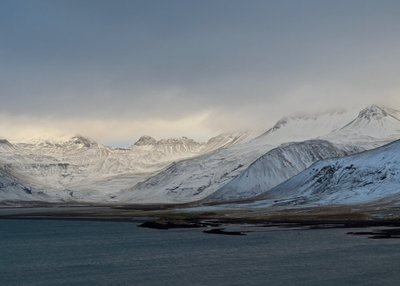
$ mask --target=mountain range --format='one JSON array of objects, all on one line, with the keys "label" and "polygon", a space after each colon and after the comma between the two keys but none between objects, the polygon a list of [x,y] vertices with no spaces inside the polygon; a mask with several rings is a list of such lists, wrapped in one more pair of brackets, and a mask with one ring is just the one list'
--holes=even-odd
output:
[{"label": "mountain range", "polygon": [[[357,113],[346,111],[332,111],[323,113],[285,116],[265,132],[258,135],[248,131],[222,134],[201,143],[186,137],[157,140],[149,136],[143,136],[128,148],[114,148],[100,144],[83,136],[53,140],[39,138],[16,142],[0,139],[0,202],[9,204],[25,202],[66,202],[128,204],[224,203],[252,199],[260,200],[258,205],[270,205],[271,201],[326,204],[365,202],[394,195],[399,182],[395,178],[397,173],[396,158],[398,142],[390,143],[400,138],[400,111],[372,104]],[[383,168],[390,165],[389,170]]]}]

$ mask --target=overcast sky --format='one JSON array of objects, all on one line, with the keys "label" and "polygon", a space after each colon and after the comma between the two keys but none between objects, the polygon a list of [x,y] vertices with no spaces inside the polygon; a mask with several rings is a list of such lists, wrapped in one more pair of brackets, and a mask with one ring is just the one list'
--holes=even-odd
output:
[{"label": "overcast sky", "polygon": [[107,144],[128,145],[144,133],[158,138],[184,135],[203,140],[222,131],[251,128],[260,130],[267,129],[281,116],[298,112],[314,112],[332,108],[361,107],[374,103],[400,108],[400,1],[328,0],[259,1],[255,0],[200,0],[162,0],[122,1],[48,0],[0,0],[0,136],[12,139],[37,136],[49,136],[80,133]]}]

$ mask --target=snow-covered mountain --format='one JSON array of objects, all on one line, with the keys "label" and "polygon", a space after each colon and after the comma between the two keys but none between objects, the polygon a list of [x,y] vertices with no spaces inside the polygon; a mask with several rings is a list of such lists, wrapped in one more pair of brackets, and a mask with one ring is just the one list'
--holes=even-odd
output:
[{"label": "snow-covered mountain", "polygon": [[242,144],[235,145],[228,148],[222,149],[200,156],[180,161],[172,164],[164,170],[144,181],[139,183],[112,196],[118,201],[130,203],[181,203],[200,200],[217,190],[232,179],[237,176],[250,164],[260,156],[273,147],[266,144],[254,145],[254,141]]},{"label": "snow-covered mountain", "polygon": [[0,141],[0,170],[13,175],[13,180],[23,185],[28,185],[33,189],[40,189],[50,196],[60,200],[104,200],[104,194],[113,193],[142,181],[154,174],[174,161],[196,156],[233,145],[240,141],[249,139],[249,133],[236,133],[234,134],[223,134],[204,143],[200,143],[186,137],[171,139],[156,140],[150,137],[142,137],[130,148],[125,149],[108,147],[82,136],[75,136],[71,138],[54,140],[40,138],[13,144],[5,140]]},{"label": "snow-covered mountain", "polygon": [[147,164],[152,164],[164,162],[170,162],[211,152],[223,148],[228,148],[228,147],[236,144],[245,142],[253,138],[254,136],[251,132],[245,131],[246,132],[227,133],[221,134],[208,140],[207,142],[198,142],[186,137],[165,139],[157,140],[149,136],[142,136],[138,141],[133,144],[130,148],[135,156],[134,161]]},{"label": "snow-covered mountain", "polygon": [[361,110],[356,118],[341,128],[332,132],[325,136],[320,137],[322,138],[340,144],[348,144],[361,146],[367,149],[375,148],[383,145],[398,139],[400,139],[400,111],[385,107],[374,105],[372,105],[362,110]]},{"label": "snow-covered mountain", "polygon": [[325,160],[316,163],[307,169],[283,183],[261,195],[260,198],[296,204],[315,204],[320,205],[365,203],[395,196],[400,196],[400,141],[396,141],[378,148],[342,158]]},{"label": "snow-covered mountain", "polygon": [[240,131],[242,132],[237,132],[223,133],[217,136],[210,138],[203,147],[202,151],[205,153],[211,152],[220,149],[224,148],[228,148],[234,145],[244,143],[249,141],[253,139],[258,135],[260,135],[252,131]]},{"label": "snow-covered mountain", "polygon": [[8,140],[4,139],[0,139],[0,152],[11,152],[15,150],[15,146],[12,145]]},{"label": "snow-covered mountain", "polygon": [[356,116],[356,112],[352,111],[336,110],[312,114],[306,114],[291,116],[286,116],[279,120],[273,127],[259,137],[269,138],[267,139],[269,144],[276,145],[283,143],[295,141],[302,141],[328,134],[342,127],[352,120]]},{"label": "snow-covered mountain", "polygon": [[[400,111],[376,105],[372,105],[361,110],[357,116],[348,123],[343,123],[352,112],[331,112],[312,116],[288,117],[280,121],[263,136],[269,136],[269,142],[279,142],[284,138],[300,133],[305,130],[304,134],[300,134],[298,138],[304,138],[305,134],[318,133],[322,133],[327,130],[332,130],[329,134],[318,137],[335,143],[336,147],[326,141],[309,141],[315,144],[307,144],[307,142],[284,145],[267,153],[256,161],[238,177],[212,195],[209,199],[218,200],[230,199],[235,200],[251,197],[269,189],[297,174],[316,161],[332,157],[339,157],[359,152],[365,149],[370,149],[378,147],[400,138]],[[337,128],[338,124],[343,124],[342,128]]]},{"label": "snow-covered mountain", "polygon": [[250,141],[227,148],[215,151],[192,159],[184,160],[170,166],[156,175],[132,187],[113,195],[113,199],[125,202],[134,203],[182,203],[202,200],[217,191],[239,175],[248,168],[250,164],[269,151],[282,143],[314,138],[329,133],[339,126],[346,124],[352,118],[352,113],[342,112],[328,112],[314,115],[289,117],[285,118],[285,124],[281,124],[282,119],[270,130]]},{"label": "snow-covered mountain", "polygon": [[171,161],[176,160],[182,158],[189,157],[201,154],[203,144],[200,143],[186,137],[178,138],[165,139],[157,140],[152,137],[148,136],[142,136],[138,141],[133,144],[130,148],[132,152],[138,155],[136,159],[138,161],[150,163],[153,163],[165,161]]},{"label": "snow-covered mountain", "polygon": [[[214,201],[234,200],[249,197],[271,188],[302,171],[311,164],[321,159],[347,155],[365,149],[370,149],[400,138],[400,112],[385,107],[371,106],[358,113],[338,111],[307,115],[285,117],[277,122],[271,129],[257,137],[248,132],[228,133],[219,135],[205,142],[197,142],[186,137],[157,140],[149,136],[144,136],[128,148],[113,148],[103,145],[83,136],[77,136],[55,140],[40,139],[17,142],[0,141],[0,178],[7,178],[7,186],[18,184],[34,192],[21,193],[33,199],[73,201],[129,203],[183,203],[203,200]],[[8,187],[1,190],[4,198],[5,191],[13,188]],[[303,141],[316,138],[320,140]]]},{"label": "snow-covered mountain", "polygon": [[52,201],[51,197],[46,195],[42,192],[31,187],[22,184],[19,180],[15,178],[10,174],[3,170],[0,170],[0,205],[8,202],[17,201],[30,201],[34,200],[43,201]]},{"label": "snow-covered mountain", "polygon": [[[115,195],[114,198],[126,202],[151,203],[180,203],[201,200],[208,196],[208,200],[234,199],[248,196],[243,193],[255,193],[259,186],[270,188],[296,174],[318,159],[317,156],[313,162],[310,158],[315,150],[305,148],[298,155],[292,152],[290,159],[296,167],[292,166],[291,170],[281,161],[272,162],[276,154],[272,155],[267,152],[283,143],[315,138],[328,138],[339,145],[343,155],[352,153],[382,145],[400,135],[394,124],[387,125],[385,116],[376,116],[376,106],[371,106],[366,108],[359,113],[338,111],[307,115],[286,117],[278,121],[274,127],[251,141],[195,158],[178,162],[145,181],[138,184]],[[361,124],[368,126],[363,134],[367,135],[369,131],[386,126],[390,126],[385,130],[393,130],[393,132],[376,132],[374,136],[365,136],[360,141],[359,130],[360,123],[355,127],[350,128],[354,122],[363,121],[368,119],[370,124]],[[250,167],[249,173],[241,175],[249,166],[264,154],[267,160],[254,163],[257,168]],[[295,143],[290,146],[295,150],[304,144]],[[274,172],[280,176],[266,175],[259,175],[263,173]],[[380,121],[381,124],[370,125],[372,121]],[[343,130],[347,130],[347,137],[342,134]],[[396,111],[387,109],[390,115]],[[335,157],[335,151],[331,149],[331,155]],[[255,180],[246,180],[247,175]],[[230,182],[240,175],[237,181]],[[320,150],[327,150],[322,146]],[[325,155],[329,158],[328,151]],[[364,116],[369,113],[370,117]],[[231,188],[235,184],[239,185]]]},{"label": "snow-covered mountain", "polygon": [[357,148],[345,148],[337,146],[327,141],[319,140],[310,140],[302,142],[284,144],[268,152],[259,158],[248,167],[244,172],[207,198],[208,201],[223,201],[247,199],[258,195],[272,188],[290,178],[310,166],[314,162],[324,159],[336,157],[341,157],[361,151]]},{"label": "snow-covered mountain", "polygon": [[18,143],[13,144],[16,148],[12,152],[0,153],[0,168],[11,174],[23,184],[28,184],[39,189],[43,188],[49,192],[67,189],[75,183],[78,183],[94,174],[101,176],[103,170],[105,170],[105,163],[111,152],[110,148],[99,144],[87,138],[80,136],[76,136],[64,141],[59,142],[41,141]]}]

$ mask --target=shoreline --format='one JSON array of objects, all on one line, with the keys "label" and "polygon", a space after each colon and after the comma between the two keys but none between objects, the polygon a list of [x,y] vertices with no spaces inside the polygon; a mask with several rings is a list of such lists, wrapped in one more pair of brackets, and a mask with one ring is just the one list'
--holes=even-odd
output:
[{"label": "shoreline", "polygon": [[[305,231],[310,230],[347,229],[354,230],[344,233],[348,235],[359,236],[365,236],[369,239],[400,239],[400,220],[348,220],[344,221],[322,220],[303,220],[255,221],[243,219],[241,220],[216,220],[210,221],[206,220],[190,221],[183,221],[177,222],[160,219],[153,217],[133,217],[129,218],[125,217],[101,217],[79,217],[57,216],[0,216],[0,220],[48,220],[71,221],[126,223],[136,224],[137,227],[159,230],[184,229],[198,229],[201,233],[234,236],[245,236],[249,233],[282,230],[289,230],[293,229]],[[364,231],[353,231],[358,229],[367,229]]]},{"label": "shoreline", "polygon": [[163,205],[155,207],[145,206],[137,207],[136,205],[132,206],[82,205],[47,205],[49,206],[31,207],[10,207],[0,208],[0,219],[11,218],[54,219],[107,220],[130,221],[133,219],[139,219],[171,221],[207,221],[216,220],[234,224],[243,222],[256,224],[263,223],[308,223],[313,224],[317,223],[352,224],[359,223],[363,224],[400,223],[400,208],[361,208],[358,206],[341,206],[323,207],[293,208],[289,209],[281,208],[249,209],[231,209],[225,208],[209,210],[200,210],[187,208],[178,208],[172,206],[168,207]]},{"label": "shoreline", "polygon": [[[158,206],[154,208],[147,206],[139,208],[135,206],[109,206],[67,205],[58,206],[32,207],[0,208],[0,219],[15,220],[57,220],[78,221],[134,223],[141,227],[166,230],[171,229],[177,229],[196,228],[206,233],[226,235],[243,235],[254,230],[291,229],[301,229],[305,230],[318,229],[331,229],[336,228],[340,229],[363,228],[391,228],[382,234],[382,230],[358,231],[351,233],[355,235],[370,235],[374,238],[400,238],[400,218],[398,208],[389,208],[375,207],[369,208],[357,206],[339,206],[319,208],[308,208],[286,209],[279,208],[271,209],[217,209],[210,211],[200,211],[188,208],[183,209],[163,206]],[[399,229],[399,231],[393,231],[393,228]]]}]

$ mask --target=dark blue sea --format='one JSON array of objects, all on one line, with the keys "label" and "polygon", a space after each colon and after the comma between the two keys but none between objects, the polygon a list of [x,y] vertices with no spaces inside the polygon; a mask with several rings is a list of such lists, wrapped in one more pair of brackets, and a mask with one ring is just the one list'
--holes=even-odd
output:
[{"label": "dark blue sea", "polygon": [[73,285],[141,285],[156,286],[181,285],[185,286],[200,285],[214,286],[225,285],[400,285],[400,239],[372,240],[365,237],[346,235],[347,229],[304,230],[282,229],[250,233],[245,236],[232,236],[202,233],[200,229],[158,230],[141,228],[132,223],[49,220],[0,220],[0,286]]}]

